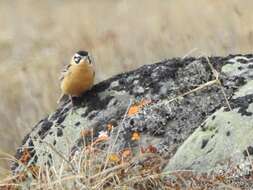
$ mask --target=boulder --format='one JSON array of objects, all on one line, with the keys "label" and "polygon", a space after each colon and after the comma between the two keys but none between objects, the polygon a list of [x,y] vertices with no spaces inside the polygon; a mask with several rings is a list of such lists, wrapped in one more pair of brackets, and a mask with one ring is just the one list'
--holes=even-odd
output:
[{"label": "boulder", "polygon": [[[17,161],[12,166],[12,171],[16,174],[22,172],[30,166],[54,168],[59,169],[64,162],[71,163],[73,158],[81,152],[86,147],[106,136],[105,142],[100,148],[115,154],[129,148],[137,157],[145,150],[151,150],[163,159],[164,173],[176,170],[185,170],[210,171],[220,166],[224,167],[231,159],[240,165],[246,158],[253,153],[253,146],[251,138],[253,134],[252,114],[253,108],[253,55],[247,55],[230,55],[226,57],[205,57],[195,58],[191,57],[168,59],[149,65],[145,65],[136,70],[120,74],[97,84],[89,91],[74,100],[74,106],[69,100],[62,103],[55,112],[38,122],[31,131],[24,139],[16,154]],[[70,164],[73,171],[77,170],[74,164]]]}]

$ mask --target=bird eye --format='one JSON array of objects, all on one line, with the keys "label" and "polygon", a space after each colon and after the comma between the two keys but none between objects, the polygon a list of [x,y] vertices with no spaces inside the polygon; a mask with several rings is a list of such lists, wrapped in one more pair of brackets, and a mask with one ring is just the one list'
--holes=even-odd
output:
[{"label": "bird eye", "polygon": [[76,64],[80,64],[79,63],[81,59],[81,57],[74,57],[74,60]]}]

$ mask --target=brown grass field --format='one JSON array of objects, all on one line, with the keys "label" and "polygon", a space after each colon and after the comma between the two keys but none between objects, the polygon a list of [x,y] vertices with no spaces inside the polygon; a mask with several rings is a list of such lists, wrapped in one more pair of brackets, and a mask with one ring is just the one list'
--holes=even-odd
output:
[{"label": "brown grass field", "polygon": [[[91,51],[96,62],[96,82],[100,81],[118,73],[136,68],[144,64],[149,64],[165,58],[189,55],[195,56],[206,55],[225,55],[235,53],[251,53],[253,46],[253,17],[252,10],[253,0],[205,0],[141,0],[137,1],[133,0],[77,0],[73,1],[61,0],[50,1],[52,0],[37,1],[33,0],[16,1],[0,0],[0,7],[0,130],[0,153],[13,154],[23,138],[39,120],[56,109],[56,101],[60,93],[58,77],[62,66],[67,63],[72,55],[76,50],[83,49]],[[8,163],[4,158],[0,162],[1,169],[0,174],[5,174]],[[1,158],[6,157],[2,154]]]}]

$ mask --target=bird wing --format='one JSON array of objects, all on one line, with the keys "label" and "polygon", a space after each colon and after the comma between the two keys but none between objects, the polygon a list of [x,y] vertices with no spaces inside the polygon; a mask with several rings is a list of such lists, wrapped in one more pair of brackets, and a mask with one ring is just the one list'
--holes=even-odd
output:
[{"label": "bird wing", "polygon": [[61,74],[59,78],[60,81],[62,81],[66,75],[70,74],[70,70],[69,69],[71,66],[71,64],[69,64],[65,66],[61,72]]}]

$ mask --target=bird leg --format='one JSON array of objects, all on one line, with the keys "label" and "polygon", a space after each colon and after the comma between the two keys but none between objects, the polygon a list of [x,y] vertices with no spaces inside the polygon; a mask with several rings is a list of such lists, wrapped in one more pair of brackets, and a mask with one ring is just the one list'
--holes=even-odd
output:
[{"label": "bird leg", "polygon": [[74,108],[74,99],[72,98],[75,98],[71,95],[70,94],[71,105],[72,103],[72,108]]},{"label": "bird leg", "polygon": [[71,101],[71,106],[72,104],[71,109],[71,114],[75,113],[76,115],[77,113],[74,99],[75,97],[76,96],[69,95],[69,97]]}]

